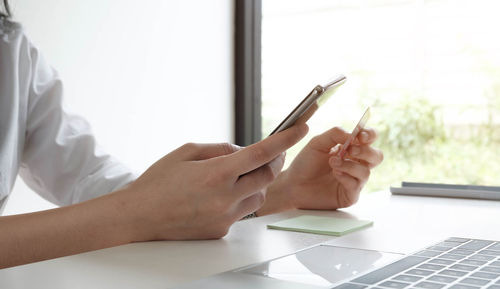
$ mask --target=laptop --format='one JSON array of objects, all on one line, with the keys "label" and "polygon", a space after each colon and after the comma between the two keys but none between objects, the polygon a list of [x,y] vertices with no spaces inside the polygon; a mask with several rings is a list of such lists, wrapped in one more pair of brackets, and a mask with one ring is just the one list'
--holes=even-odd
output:
[{"label": "laptop", "polygon": [[232,288],[315,289],[323,288],[349,289],[500,289],[500,241],[452,237],[435,243],[409,255],[405,255],[369,250],[340,247],[323,243],[280,258],[215,275],[188,283],[175,288],[189,289],[210,288],[227,289]]}]

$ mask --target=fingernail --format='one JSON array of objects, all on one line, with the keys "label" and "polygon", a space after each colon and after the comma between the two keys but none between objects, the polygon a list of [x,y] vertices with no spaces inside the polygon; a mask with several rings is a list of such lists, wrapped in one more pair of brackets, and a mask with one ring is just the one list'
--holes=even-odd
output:
[{"label": "fingernail", "polygon": [[340,146],[338,143],[337,145],[331,148],[330,151],[331,154],[337,154],[340,148]]},{"label": "fingernail", "polygon": [[351,155],[356,156],[357,154],[358,156],[360,152],[360,148],[356,146],[352,146],[354,147],[351,147]]},{"label": "fingernail", "polygon": [[341,165],[342,164],[342,160],[340,158],[336,157],[330,159],[330,164],[333,166],[337,167]]}]

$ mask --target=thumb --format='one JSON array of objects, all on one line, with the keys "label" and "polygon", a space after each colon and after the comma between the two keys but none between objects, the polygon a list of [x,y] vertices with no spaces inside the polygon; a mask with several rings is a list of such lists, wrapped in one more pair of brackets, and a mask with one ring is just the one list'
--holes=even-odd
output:
[{"label": "thumb", "polygon": [[330,153],[330,150],[338,144],[343,144],[348,138],[350,134],[346,132],[346,131],[339,127],[335,127],[323,133],[312,138],[308,145],[309,148],[327,153]]}]

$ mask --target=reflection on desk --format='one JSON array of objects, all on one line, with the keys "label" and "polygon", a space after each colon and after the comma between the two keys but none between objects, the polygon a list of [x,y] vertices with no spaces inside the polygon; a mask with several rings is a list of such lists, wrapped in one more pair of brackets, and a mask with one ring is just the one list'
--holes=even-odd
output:
[{"label": "reflection on desk", "polygon": [[[170,241],[137,243],[0,270],[0,288],[93,288],[97,287],[114,288],[168,288],[193,280],[282,257],[323,242],[334,246],[397,253],[410,253],[450,236],[495,240],[500,240],[500,209],[500,202],[496,201],[402,196],[393,196],[388,192],[383,192],[363,194],[357,204],[349,208],[336,211],[304,211],[298,210],[236,222],[224,239],[203,241]],[[336,237],[295,232],[268,230],[265,225],[304,214],[324,216],[347,217],[374,220],[374,226],[340,237]]]},{"label": "reflection on desk", "polygon": [[364,250],[349,248],[337,247],[326,245],[320,245],[280,258],[251,267],[239,272],[265,276],[276,279],[321,286],[330,286],[342,280],[349,279],[363,273],[371,269],[385,265],[403,256],[403,254],[397,254],[368,250]]}]

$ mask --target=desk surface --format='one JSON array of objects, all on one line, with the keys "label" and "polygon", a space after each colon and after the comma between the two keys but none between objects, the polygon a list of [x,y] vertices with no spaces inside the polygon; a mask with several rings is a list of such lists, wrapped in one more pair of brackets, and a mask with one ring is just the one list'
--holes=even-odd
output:
[{"label": "desk surface", "polygon": [[[350,208],[337,211],[305,211],[297,210],[238,222],[232,226],[227,236],[219,240],[197,241],[164,241],[137,243],[0,270],[0,288],[167,288],[185,282],[286,255],[307,247],[324,242],[339,246],[399,253],[409,253],[451,236],[496,240],[500,240],[500,202],[494,201],[404,196],[393,196],[386,192],[363,194],[359,202]],[[304,233],[270,230],[266,228],[266,224],[302,214],[308,214],[352,218],[369,219],[375,221],[372,227],[340,237],[325,236]]]}]

